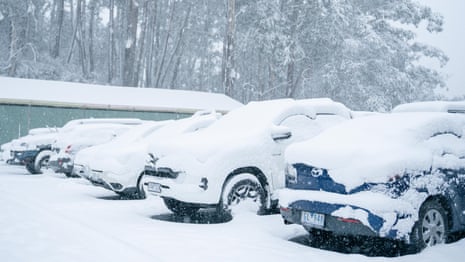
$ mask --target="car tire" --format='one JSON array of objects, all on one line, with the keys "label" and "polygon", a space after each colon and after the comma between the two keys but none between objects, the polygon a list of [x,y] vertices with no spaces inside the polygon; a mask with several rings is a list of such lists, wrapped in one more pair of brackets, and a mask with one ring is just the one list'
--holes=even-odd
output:
[{"label": "car tire", "polygon": [[34,161],[34,165],[36,170],[38,174],[41,174],[43,169],[44,168],[48,168],[48,163],[50,158],[52,154],[52,151],[48,150],[43,150],[37,155]]},{"label": "car tire", "polygon": [[64,172],[65,176],[69,178],[75,178],[80,177],[72,172]]},{"label": "car tire", "polygon": [[191,215],[197,212],[200,208],[174,199],[167,198],[163,198],[164,203],[166,207],[176,215],[184,216],[187,215]]},{"label": "car tire", "polygon": [[248,173],[244,173],[233,176],[229,179],[224,185],[220,201],[218,205],[218,213],[226,213],[230,214],[233,208],[243,203],[247,200],[251,200],[257,204],[257,209],[256,207],[257,214],[262,214],[266,213],[266,194],[263,186],[255,175]]},{"label": "car tire", "polygon": [[133,195],[132,198],[135,199],[145,199],[146,197],[146,195],[143,186],[142,182],[142,178],[144,174],[143,172],[139,177],[137,181],[136,187],[136,191]]},{"label": "car tire", "polygon": [[38,174],[35,168],[34,162],[27,162],[25,165],[27,171],[31,174]]},{"label": "car tire", "polygon": [[446,211],[439,201],[433,200],[424,203],[420,209],[419,214],[419,220],[415,224],[410,237],[411,247],[412,251],[416,253],[420,251],[429,246],[433,246],[437,244],[445,243],[447,241],[449,233],[449,228],[447,215]]}]

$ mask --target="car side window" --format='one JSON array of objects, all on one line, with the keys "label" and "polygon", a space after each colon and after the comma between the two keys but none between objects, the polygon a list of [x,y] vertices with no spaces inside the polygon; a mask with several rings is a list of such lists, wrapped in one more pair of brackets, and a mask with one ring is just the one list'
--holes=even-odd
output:
[{"label": "car side window", "polygon": [[428,139],[426,141],[426,145],[434,151],[437,156],[441,156],[450,155],[454,156],[458,158],[465,158],[465,139],[456,134],[452,132],[446,132],[442,133],[437,133],[433,135]]},{"label": "car side window", "polygon": [[292,115],[283,120],[279,125],[289,128],[292,134],[290,141],[296,142],[304,140],[312,136],[312,134],[320,132],[320,126],[316,125],[315,120],[305,115]]}]

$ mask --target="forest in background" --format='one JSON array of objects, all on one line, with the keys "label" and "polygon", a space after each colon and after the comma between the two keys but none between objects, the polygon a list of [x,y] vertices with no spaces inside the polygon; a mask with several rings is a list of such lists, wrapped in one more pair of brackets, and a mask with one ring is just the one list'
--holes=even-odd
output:
[{"label": "forest in background", "polygon": [[0,75],[25,78],[70,81],[145,88],[155,87],[224,93],[242,102],[288,97],[297,98],[328,97],[344,103],[352,109],[386,111],[401,103],[438,98],[433,91],[445,86],[445,78],[436,70],[421,64],[422,58],[435,59],[443,67],[449,58],[439,49],[417,41],[413,28],[419,27],[436,34],[442,30],[443,16],[413,0],[149,0],[0,0]]}]

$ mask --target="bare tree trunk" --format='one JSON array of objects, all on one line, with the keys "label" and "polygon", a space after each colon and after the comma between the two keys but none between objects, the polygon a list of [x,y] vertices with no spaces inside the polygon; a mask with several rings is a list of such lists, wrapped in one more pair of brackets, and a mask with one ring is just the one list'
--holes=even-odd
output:
[{"label": "bare tree trunk", "polygon": [[295,6],[291,7],[293,10],[290,18],[291,24],[290,36],[291,40],[290,47],[290,56],[291,58],[287,65],[286,88],[286,97],[294,97],[295,95],[296,87],[297,89],[295,78],[295,56],[294,58],[295,46],[294,37],[296,32],[298,16],[299,12],[299,7],[300,1],[298,1],[298,2]]},{"label": "bare tree trunk", "polygon": [[139,42],[138,47],[139,45],[139,53],[137,59],[136,57],[135,65],[136,69],[134,73],[133,86],[139,86],[140,70],[141,72],[142,65],[145,65],[142,62],[144,58],[146,51],[145,45],[148,25],[149,21],[148,14],[148,5],[149,1],[145,0],[144,5],[142,10],[143,14],[143,21],[142,26],[140,31]]},{"label": "bare tree trunk", "polygon": [[10,52],[9,59],[9,65],[8,76],[15,76],[16,72],[17,63],[18,43],[18,35],[16,26],[14,20],[10,16],[10,33],[11,31],[10,39],[10,43],[9,48]]},{"label": "bare tree trunk", "polygon": [[85,33],[83,29],[82,21],[85,21],[85,9],[85,0],[78,0],[77,7],[77,23],[76,25],[78,29],[78,35],[77,40],[79,48],[79,57],[81,65],[81,70],[85,77],[88,77],[87,64],[87,57],[85,48],[85,44],[86,40],[85,37]]},{"label": "bare tree trunk", "polygon": [[167,50],[168,44],[168,42],[171,36],[170,34],[172,30],[175,7],[175,3],[177,2],[173,2],[171,7],[170,16],[168,22],[169,23],[168,30],[163,46],[163,49],[162,54],[160,60],[160,64],[158,67],[156,77],[155,87],[159,88],[159,84],[161,84],[160,80],[162,71],[164,67]]},{"label": "bare tree trunk", "polygon": [[62,30],[63,25],[64,11],[64,0],[56,0],[57,6],[56,12],[57,18],[56,23],[55,40],[51,55],[53,58],[57,58],[59,56],[60,52],[60,46]]},{"label": "bare tree trunk", "polygon": [[227,25],[223,51],[222,79],[224,91],[225,94],[231,96],[232,94],[234,83],[235,74],[234,69],[234,58],[235,24],[236,24],[235,17],[235,0],[227,0]]},{"label": "bare tree trunk", "polygon": [[175,82],[176,84],[178,74],[181,61],[182,57],[182,55],[178,55],[175,63],[173,72],[171,80],[169,86],[170,89],[175,89],[176,87]]},{"label": "bare tree trunk", "polygon": [[109,24],[108,29],[109,27],[109,43],[110,45],[108,51],[108,75],[107,82],[108,84],[112,84],[114,75],[114,47],[115,49],[114,41],[115,43],[114,36],[114,0],[110,0],[110,5]]},{"label": "bare tree trunk", "polygon": [[[79,26],[78,25],[80,17],[80,1],[82,0],[78,0],[78,4],[76,8],[77,9],[76,13],[77,13],[76,17],[76,21],[74,24],[73,29],[73,33],[71,42],[71,46],[68,53],[67,59],[67,63],[69,64],[72,57],[75,45],[77,39],[78,31]],[[71,2],[71,17],[75,16],[74,15],[73,12],[74,9],[72,0],[70,0]],[[74,22],[73,18],[72,21],[73,22]]]},{"label": "bare tree trunk", "polygon": [[[188,24],[189,19],[191,11],[191,6],[189,6],[189,8],[184,19],[183,24],[178,33],[177,41],[176,42],[175,47],[169,59],[165,69],[164,73],[161,78],[160,83],[163,84],[165,80],[165,78],[174,58],[178,52],[182,42],[183,36],[183,34]],[[182,55],[183,54],[179,54],[179,60]]]},{"label": "bare tree trunk", "polygon": [[89,12],[90,10],[89,29],[89,48],[88,46],[89,52],[89,73],[93,73],[95,69],[94,52],[94,27],[96,11],[98,10],[97,5],[97,0],[91,0]]},{"label": "bare tree trunk", "polygon": [[69,0],[70,6],[70,24],[73,26],[75,24],[74,11],[74,0]]},{"label": "bare tree trunk", "polygon": [[137,33],[138,13],[138,7],[134,0],[130,0],[128,4],[129,6],[128,13],[127,30],[127,34],[124,52],[123,75],[123,85],[127,86],[131,86],[133,84],[134,76],[135,57]]},{"label": "bare tree trunk", "polygon": [[152,22],[151,20],[150,33],[150,38],[149,36],[150,43],[149,52],[147,56],[146,64],[146,86],[151,87],[153,86],[153,81],[154,69],[153,69],[155,53],[154,50],[158,46],[159,38],[159,32],[158,34],[159,26],[158,19],[159,11],[159,7],[158,0],[154,0],[156,1],[153,1],[153,8],[151,14]]}]

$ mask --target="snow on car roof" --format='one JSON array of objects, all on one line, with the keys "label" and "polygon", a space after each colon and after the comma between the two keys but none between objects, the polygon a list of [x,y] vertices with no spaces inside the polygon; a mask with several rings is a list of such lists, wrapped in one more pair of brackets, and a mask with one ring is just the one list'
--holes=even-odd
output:
[{"label": "snow on car roof", "polygon": [[93,124],[79,125],[74,127],[70,129],[64,131],[60,131],[56,137],[55,141],[53,146],[59,148],[65,147],[70,144],[80,142],[84,142],[92,144],[99,143],[102,139],[106,139],[108,135],[114,133],[116,137],[116,135],[121,133],[121,131],[126,131],[134,127],[136,127],[139,125],[129,125],[117,123],[91,123]]},{"label": "snow on car roof", "polygon": [[88,118],[84,119],[78,119],[72,120],[66,123],[63,127],[64,128],[69,128],[74,127],[79,125],[92,124],[102,124],[106,123],[111,124],[113,123],[118,124],[137,125],[141,124],[145,121],[140,119],[134,118]]},{"label": "snow on car roof", "polygon": [[59,128],[50,128],[46,127],[44,128],[35,128],[31,129],[28,131],[28,135],[38,135],[51,133],[55,133],[59,131]]},{"label": "snow on car roof", "polygon": [[465,113],[465,101],[426,101],[424,102],[418,102],[403,104],[396,106],[392,111],[393,113],[408,112],[438,112],[461,113]]},{"label": "snow on car roof", "polygon": [[349,109],[342,104],[334,101],[328,98],[315,98],[313,99],[303,99],[299,100],[289,99],[280,99],[256,102],[251,102],[245,106],[228,113],[223,119],[214,125],[209,130],[214,130],[214,128],[218,127],[224,130],[229,130],[250,132],[250,131],[267,128],[272,124],[279,125],[284,118],[293,114],[305,114],[313,119],[319,114],[330,114],[339,115],[345,118],[351,118],[351,113]]},{"label": "snow on car roof", "polygon": [[319,115],[328,114],[335,115],[339,115],[345,118],[351,118],[351,112],[344,104],[337,102],[336,102],[329,98],[314,98],[312,99],[308,99],[296,100],[297,103],[307,106],[312,106],[314,109],[316,114]]},{"label": "snow on car roof", "polygon": [[[433,113],[404,113],[402,114],[385,114],[360,118],[348,121],[329,129],[312,139],[289,146],[285,154],[287,163],[302,163],[312,166],[328,169],[332,178],[337,182],[346,186],[348,190],[367,182],[385,182],[391,177],[401,174],[407,170],[428,170],[433,163],[434,156],[442,154],[439,145],[449,144],[448,153],[462,152],[465,156],[465,140],[456,138],[463,135],[465,124],[465,116],[461,114]],[[442,141],[438,142],[428,138],[436,134],[453,134],[457,135],[454,143]],[[444,137],[440,139],[451,139]]]},{"label": "snow on car roof", "polygon": [[243,105],[241,103],[223,94],[194,91],[164,89],[156,88],[138,88],[107,86],[77,83],[54,81],[24,79],[4,77],[0,77],[0,102],[16,104],[28,104],[50,106],[65,106],[69,107],[126,110],[154,111],[161,112],[194,113],[195,111],[207,109],[214,109],[221,112],[226,112]]}]

